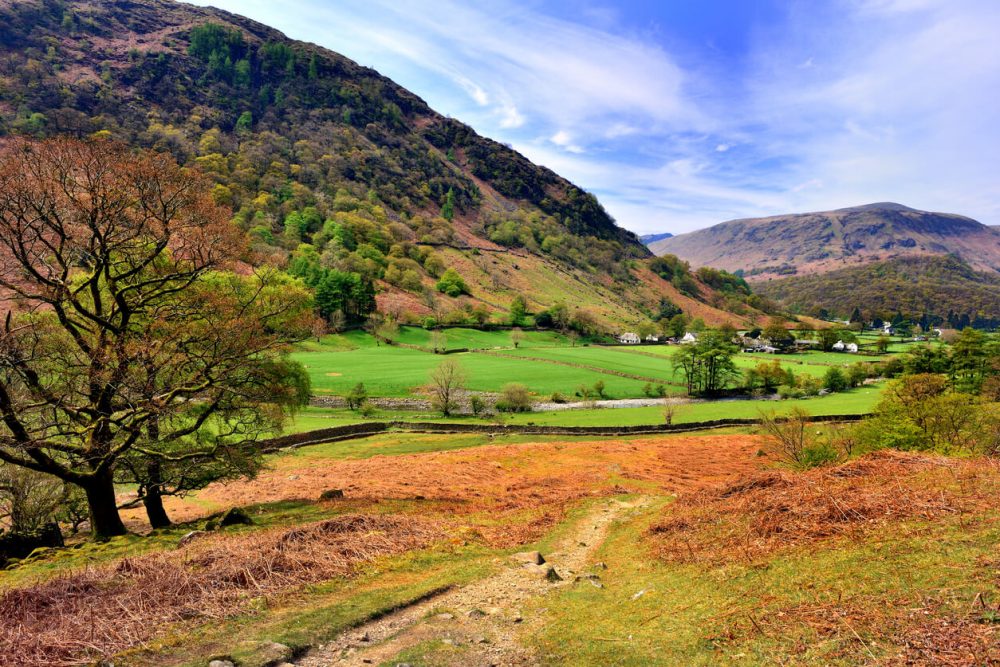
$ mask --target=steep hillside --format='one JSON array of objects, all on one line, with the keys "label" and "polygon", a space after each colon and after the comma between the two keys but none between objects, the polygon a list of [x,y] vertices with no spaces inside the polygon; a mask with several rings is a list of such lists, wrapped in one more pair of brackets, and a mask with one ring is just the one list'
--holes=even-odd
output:
[{"label": "steep hillside", "polygon": [[[325,315],[341,310],[349,320],[360,320],[375,304],[404,318],[443,317],[459,321],[481,306],[499,318],[518,294],[536,311],[560,301],[591,309],[616,322],[645,320],[671,292],[642,265],[650,253],[632,233],[618,227],[594,196],[518,153],[429,108],[423,100],[374,71],[326,49],[293,40],[266,26],[225,12],[162,0],[0,0],[0,134],[101,136],[172,153],[179,162],[200,168],[214,178],[216,201],[232,207],[235,221],[254,241],[255,259],[285,266],[325,292]],[[688,300],[715,321],[736,318],[703,303],[714,292],[703,284]],[[438,280],[449,267],[459,271],[466,285],[441,291]]]},{"label": "steep hillside", "polygon": [[650,247],[657,254],[672,253],[698,266],[709,266],[742,272],[749,281],[760,281],[771,277],[820,273],[871,262],[909,256],[954,254],[978,270],[987,271],[1000,267],[1000,232],[969,218],[950,214],[923,212],[894,203],[878,203],[826,212],[736,220],[654,243]]},{"label": "steep hillside", "polygon": [[800,276],[772,280],[754,285],[757,291],[797,311],[846,318],[858,308],[866,319],[880,318],[888,320],[899,314],[910,319],[933,324],[946,323],[958,328],[971,324],[984,327],[1000,326],[1000,274],[975,271],[969,264],[954,256],[916,256],[900,258],[832,271],[822,275]]}]

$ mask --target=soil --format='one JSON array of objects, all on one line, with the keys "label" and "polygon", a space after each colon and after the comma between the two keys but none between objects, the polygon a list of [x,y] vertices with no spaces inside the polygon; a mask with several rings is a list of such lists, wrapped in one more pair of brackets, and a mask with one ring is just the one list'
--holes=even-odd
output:
[{"label": "soil", "polygon": [[522,610],[528,601],[567,586],[582,585],[600,585],[600,571],[592,561],[592,554],[604,539],[611,524],[628,513],[645,507],[649,501],[641,498],[630,502],[608,499],[599,503],[556,543],[553,553],[545,554],[546,561],[553,566],[561,579],[550,581],[531,571],[531,567],[511,560],[492,576],[459,589],[448,591],[348,631],[310,652],[293,664],[302,667],[356,667],[393,661],[404,650],[424,642],[439,641],[460,648],[455,664],[469,667],[522,666],[539,664],[536,655],[518,639],[540,622],[540,618],[526,618]]}]

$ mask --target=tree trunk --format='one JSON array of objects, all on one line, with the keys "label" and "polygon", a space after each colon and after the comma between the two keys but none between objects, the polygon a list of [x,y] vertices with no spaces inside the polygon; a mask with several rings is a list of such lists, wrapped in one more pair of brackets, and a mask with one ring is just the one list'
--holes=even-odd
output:
[{"label": "tree trunk", "polygon": [[163,505],[161,490],[162,479],[160,463],[154,461],[147,464],[147,482],[143,500],[150,526],[154,529],[170,527],[171,523]]},{"label": "tree trunk", "polygon": [[126,534],[126,529],[121,519],[118,511],[112,474],[108,473],[91,479],[85,487],[89,511],[92,537],[100,539]]}]

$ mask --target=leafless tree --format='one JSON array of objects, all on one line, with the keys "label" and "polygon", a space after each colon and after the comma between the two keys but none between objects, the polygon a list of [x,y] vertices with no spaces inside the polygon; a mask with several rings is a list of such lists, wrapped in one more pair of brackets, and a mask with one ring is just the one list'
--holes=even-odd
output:
[{"label": "leafless tree", "polygon": [[447,417],[457,408],[459,399],[464,392],[467,379],[466,373],[460,364],[455,359],[446,359],[432,372],[430,386],[434,408]]}]

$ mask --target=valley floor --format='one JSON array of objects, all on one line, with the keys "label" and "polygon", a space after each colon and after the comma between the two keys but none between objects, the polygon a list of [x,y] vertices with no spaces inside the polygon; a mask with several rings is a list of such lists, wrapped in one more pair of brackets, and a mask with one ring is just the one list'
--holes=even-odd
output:
[{"label": "valley floor", "polygon": [[[1000,468],[988,461],[880,453],[835,467],[802,473],[780,471],[761,453],[762,439],[748,431],[731,430],[702,435],[575,439],[527,436],[389,434],[278,453],[258,480],[214,486],[169,506],[175,528],[39,555],[0,575],[0,651],[25,665],[86,664],[103,655],[117,664],[206,667],[211,659],[230,660],[241,667],[355,665],[436,665],[995,664],[1000,595],[1000,519],[993,500],[1000,489]],[[255,523],[180,539],[203,524],[205,515],[230,507],[244,507]],[[525,566],[516,553],[538,550],[552,567]],[[344,498],[317,499],[331,488],[343,491]]]}]

